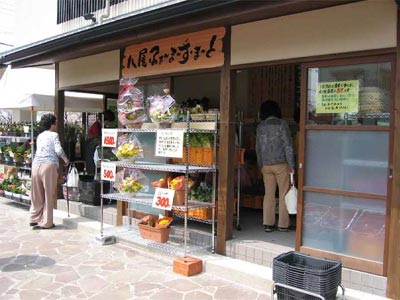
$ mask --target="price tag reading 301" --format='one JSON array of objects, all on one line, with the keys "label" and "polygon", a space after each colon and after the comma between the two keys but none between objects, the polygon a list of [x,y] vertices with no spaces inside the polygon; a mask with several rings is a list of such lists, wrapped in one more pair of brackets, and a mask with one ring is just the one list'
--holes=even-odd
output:
[{"label": "price tag reading 301", "polygon": [[102,129],[102,146],[105,147],[110,147],[115,148],[117,144],[117,130],[115,129]]},{"label": "price tag reading 301", "polygon": [[162,188],[157,188],[156,187],[155,192],[153,199],[152,207],[164,210],[168,210],[171,211],[172,207],[175,190],[168,189]]},{"label": "price tag reading 301", "polygon": [[101,180],[110,181],[115,181],[116,167],[116,165],[112,163],[102,162],[101,165]]}]

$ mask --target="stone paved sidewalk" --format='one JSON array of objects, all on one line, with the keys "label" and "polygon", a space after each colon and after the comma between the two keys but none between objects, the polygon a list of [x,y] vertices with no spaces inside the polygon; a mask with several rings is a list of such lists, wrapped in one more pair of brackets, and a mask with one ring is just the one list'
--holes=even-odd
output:
[{"label": "stone paved sidewalk", "polygon": [[233,300],[259,300],[270,299],[267,295],[255,290],[211,275],[204,272],[198,275],[186,278],[173,272],[171,260],[136,248],[131,245],[120,243],[107,246],[102,246],[96,242],[94,236],[81,230],[68,228],[63,225],[57,225],[55,229],[43,230],[32,230],[28,224],[28,210],[1,198],[0,207],[0,298],[9,300],[20,299],[34,300],[39,299],[103,299],[110,300],[129,299],[142,300],[146,299],[165,300],[207,300],[211,299],[220,300],[226,299]]}]

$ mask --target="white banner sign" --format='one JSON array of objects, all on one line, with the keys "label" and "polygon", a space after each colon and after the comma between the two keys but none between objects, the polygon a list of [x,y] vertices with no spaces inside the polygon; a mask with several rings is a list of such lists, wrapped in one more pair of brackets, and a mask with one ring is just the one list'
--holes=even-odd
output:
[{"label": "white banner sign", "polygon": [[102,162],[101,165],[101,180],[110,181],[115,181],[116,169],[116,165],[113,163],[106,162]]},{"label": "white banner sign", "polygon": [[102,146],[105,147],[110,147],[115,148],[117,145],[117,130],[115,129],[102,129]]},{"label": "white banner sign", "polygon": [[155,192],[153,199],[152,207],[164,210],[168,210],[171,211],[172,207],[175,190],[162,188],[157,188],[156,187]]},{"label": "white banner sign", "polygon": [[161,157],[169,157],[182,158],[183,148],[183,144],[184,130],[158,130],[156,137],[156,151],[155,155]]}]

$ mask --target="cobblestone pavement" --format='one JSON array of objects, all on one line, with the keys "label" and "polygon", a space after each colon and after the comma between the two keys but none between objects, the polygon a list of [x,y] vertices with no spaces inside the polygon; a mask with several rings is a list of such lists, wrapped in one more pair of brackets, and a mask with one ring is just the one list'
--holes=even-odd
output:
[{"label": "cobblestone pavement", "polygon": [[270,299],[267,295],[254,290],[211,275],[204,272],[198,275],[190,277],[185,277],[172,272],[172,261],[138,249],[131,245],[120,243],[107,246],[103,246],[97,243],[93,235],[81,230],[68,228],[63,225],[57,225],[55,229],[43,230],[32,230],[28,224],[28,213],[27,209],[0,199],[0,299],[12,300],[17,299],[108,299],[117,300],[121,299],[192,300],[226,299],[233,300],[241,299],[250,300],[259,300]]}]

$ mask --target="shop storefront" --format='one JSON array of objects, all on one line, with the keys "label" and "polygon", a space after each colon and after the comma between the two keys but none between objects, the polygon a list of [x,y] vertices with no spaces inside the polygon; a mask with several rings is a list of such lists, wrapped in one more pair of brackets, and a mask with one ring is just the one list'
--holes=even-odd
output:
[{"label": "shop storefront", "polygon": [[[192,91],[200,89],[203,96],[215,95],[211,102],[220,112],[219,144],[233,146],[219,148],[217,253],[226,254],[226,241],[232,238],[234,213],[234,179],[235,111],[243,112],[245,124],[256,124],[259,105],[268,98],[274,98],[283,107],[283,117],[295,126],[294,113],[300,107],[299,130],[299,144],[297,155],[297,171],[299,196],[295,244],[295,250],[317,256],[340,259],[347,268],[387,277],[387,296],[394,297],[399,291],[399,266],[397,258],[399,250],[395,237],[399,234],[399,165],[398,146],[399,134],[397,126],[399,90],[397,86],[398,69],[397,6],[394,1],[363,1],[305,12],[282,10],[280,14],[261,17],[252,12],[239,21],[206,22],[204,15],[202,30],[196,30],[194,25],[179,30],[185,37],[171,31],[156,37],[152,35],[130,40],[108,52],[74,59],[58,62],[59,105],[63,104],[63,89],[92,90],[114,93],[120,76],[137,76],[145,89],[158,88],[168,84],[184,100],[191,93],[182,91],[182,82],[193,85]],[[254,150],[253,128],[244,126],[244,148]],[[123,203],[118,203],[120,219],[127,208]],[[207,84],[194,82],[203,75],[205,79],[212,78]],[[62,107],[58,106],[55,111],[62,113]]]}]

